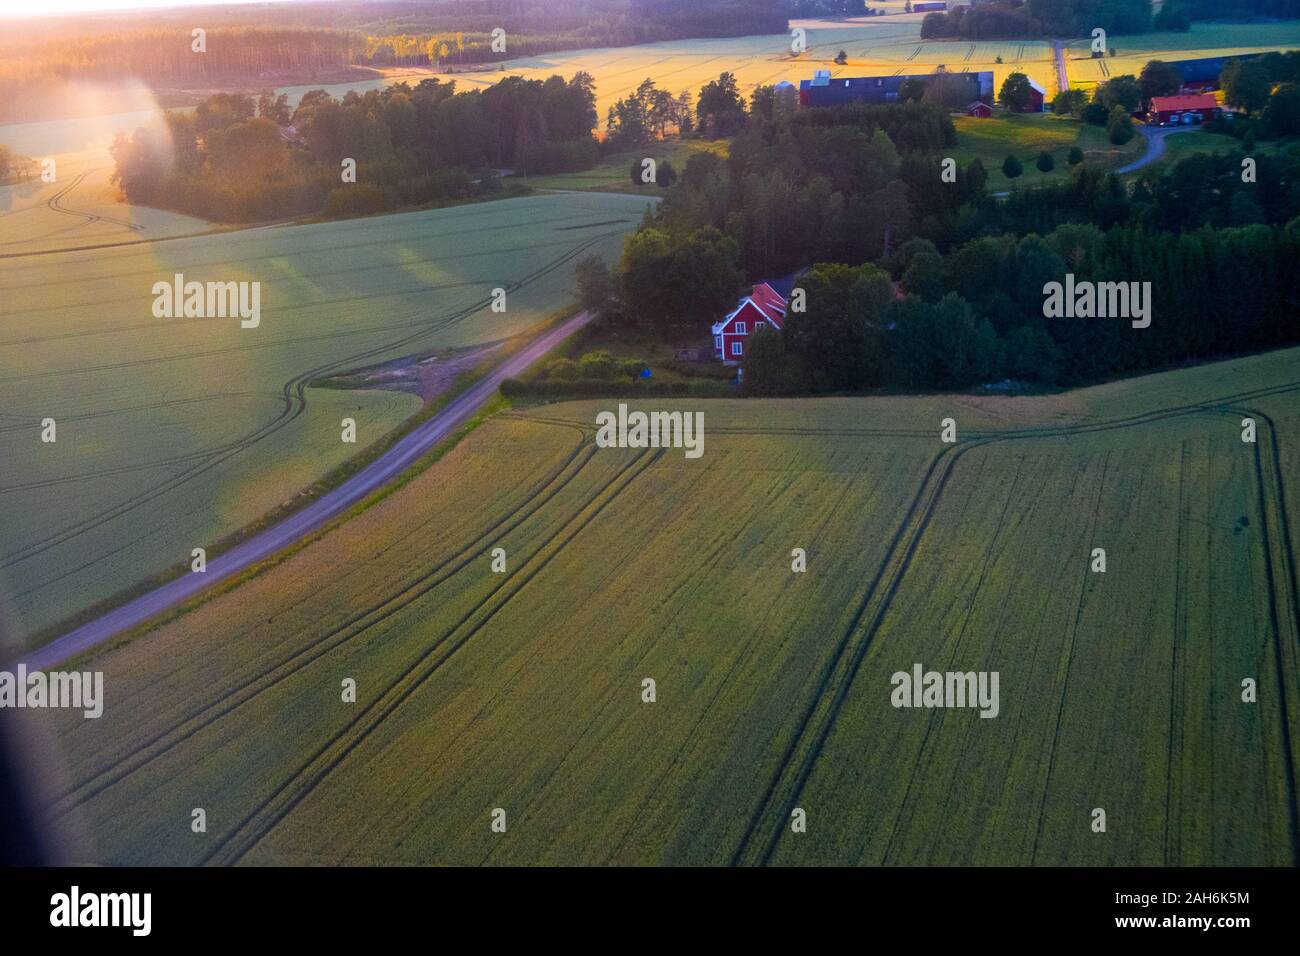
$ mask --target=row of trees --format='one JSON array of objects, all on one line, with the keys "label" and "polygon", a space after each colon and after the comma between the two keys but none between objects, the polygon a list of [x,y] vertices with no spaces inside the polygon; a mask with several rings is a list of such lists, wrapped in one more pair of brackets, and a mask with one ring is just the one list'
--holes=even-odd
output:
[{"label": "row of trees", "polygon": [[132,78],[154,83],[201,86],[265,76],[311,76],[342,72],[350,67],[360,38],[342,31],[303,27],[213,27],[202,37],[203,52],[195,52],[193,30],[187,26],[114,31],[88,36],[51,38],[20,47],[7,47],[0,55],[0,121],[43,119],[67,109],[67,84],[72,80],[118,82]]},{"label": "row of trees", "polygon": [[722,72],[717,80],[708,81],[700,90],[693,107],[690,92],[684,91],[676,96],[658,88],[649,77],[634,91],[609,107],[606,123],[606,145],[613,149],[633,147],[665,137],[670,131],[684,135],[696,130],[710,138],[734,136],[745,129],[752,114],[756,122],[771,121],[794,112],[798,105],[797,94],[789,86],[779,91],[772,85],[761,85],[754,90],[748,108],[733,72]]},{"label": "row of trees", "polygon": [[[889,273],[876,265],[819,264],[799,280],[807,296],[807,312],[788,315],[784,333],[759,333],[750,342],[746,363],[746,388],[754,395],[781,395],[854,391],[882,387],[952,390],[1009,379],[1046,385],[1073,385],[1180,362],[1295,344],[1300,334],[1291,317],[1300,302],[1300,276],[1287,265],[1300,251],[1300,218],[1285,227],[1259,225],[1178,233],[1123,226],[1106,232],[1089,225],[1066,225],[1045,236],[978,238],[944,257],[926,240],[913,240],[901,251],[903,299],[895,299]],[[1057,319],[1043,317],[1043,284],[1061,281],[1068,271],[1079,281],[1150,282],[1151,326],[1136,330],[1127,319]]]},{"label": "row of trees", "polygon": [[612,148],[620,149],[638,146],[665,136],[670,129],[680,134],[690,133],[694,129],[693,112],[690,93],[685,91],[677,96],[657,88],[652,79],[646,78],[635,91],[617,101],[609,108],[606,123],[606,143]]},{"label": "row of trees", "polygon": [[1001,38],[1084,35],[1097,26],[1114,33],[1143,33],[1153,29],[1151,4],[1146,0],[1010,0],[984,0],[984,2],[956,7],[952,11],[928,13],[922,20],[921,35],[923,39],[959,38],[974,40]]},{"label": "row of trees", "polygon": [[[1144,173],[1130,192],[1118,178],[1082,165],[1064,182],[995,199],[986,194],[986,173],[976,161],[945,180],[943,158],[954,141],[950,118],[923,103],[802,110],[768,119],[752,107],[727,160],[708,153],[691,157],[661,206],[629,241],[612,274],[593,260],[579,279],[584,305],[605,310],[613,322],[640,323],[666,338],[697,331],[730,309],[744,284],[820,262],[801,278],[808,312],[788,315],[785,332],[755,336],[746,359],[747,388],[759,395],[849,391],[878,387],[963,388],[1008,378],[1047,384],[1073,384],[1177,362],[1300,342],[1300,331],[1288,318],[1300,302],[1300,276],[1287,264],[1300,248],[1300,151],[1253,157],[1253,177],[1243,177],[1243,154],[1200,155]],[[1043,286],[1069,272],[1081,281],[1152,282],[1154,303],[1152,327],[1134,330],[1128,320],[1048,320],[1043,315]],[[1123,113],[1137,77],[1099,93],[1100,106]]]},{"label": "row of trees", "polygon": [[[499,188],[492,170],[504,166],[532,173],[587,168],[598,160],[599,146],[591,136],[596,120],[594,84],[589,74],[579,73],[567,81],[556,75],[544,81],[510,77],[486,89],[457,93],[454,84],[428,78],[413,88],[404,83],[361,94],[349,92],[340,101],[321,89],[308,92],[292,112],[285,96],[218,94],[205,100],[192,114],[168,113],[166,131],[146,128],[114,141],[115,177],[130,202],[170,208],[221,221],[258,221],[322,212],[333,216],[377,212],[402,206],[467,198]],[[348,178],[350,160],[356,176]]]},{"label": "row of trees", "polygon": [[32,178],[36,173],[36,162],[30,158],[17,153],[5,145],[0,144],[0,184],[25,181]]}]

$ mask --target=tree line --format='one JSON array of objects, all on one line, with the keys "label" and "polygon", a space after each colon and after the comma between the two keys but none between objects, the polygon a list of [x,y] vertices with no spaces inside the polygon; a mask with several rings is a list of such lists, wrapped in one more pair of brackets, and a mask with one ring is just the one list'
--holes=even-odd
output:
[{"label": "tree line", "polygon": [[303,77],[342,72],[350,67],[361,40],[356,34],[314,27],[212,27],[203,37],[204,52],[195,52],[192,28],[179,26],[128,30],[83,36],[50,38],[19,47],[7,47],[0,59],[0,120],[11,121],[47,118],[64,103],[67,83],[72,80],[114,82],[135,78],[150,83],[209,85],[271,74]]},{"label": "tree line", "polygon": [[[1291,185],[1300,173],[1300,149],[1260,159],[1255,182],[1243,182],[1241,153],[1190,156],[1166,172],[1147,172],[1130,195],[1115,179],[1084,170],[1073,183],[1018,194],[1006,205],[983,197],[976,206],[989,212],[1009,204],[1013,209],[987,220],[986,232],[943,251],[928,238],[912,237],[892,258],[859,266],[820,263],[799,280],[807,295],[807,312],[788,316],[785,332],[752,339],[746,363],[747,388],[754,394],[795,394],[880,388],[959,389],[1011,380],[1043,386],[1075,385],[1185,362],[1297,344],[1300,332],[1293,319],[1300,304],[1300,274],[1289,265],[1300,250],[1300,195]],[[1044,317],[1045,284],[1063,281],[1068,272],[1079,282],[1151,283],[1152,323],[1137,329],[1126,318],[1066,319]],[[1031,213],[1044,204],[1056,207],[1056,224],[1040,232],[1027,228],[1041,219]]]},{"label": "tree line", "polygon": [[337,216],[379,212],[411,205],[468,199],[500,188],[494,170],[504,167],[535,173],[587,168],[596,161],[600,148],[591,135],[596,121],[594,82],[588,73],[577,73],[570,79],[526,80],[512,76],[488,88],[457,93],[454,83],[430,77],[414,87],[403,83],[360,94],[352,90],[338,100],[323,90],[309,91],[292,111],[284,95],[217,94],[207,99],[192,113],[166,113],[166,129],[145,128],[118,136],[112,147],[117,181],[129,202],[164,207],[219,221],[250,222],[321,213]]},{"label": "tree line", "polygon": [[974,40],[1006,38],[1085,35],[1098,26],[1111,33],[1145,33],[1153,28],[1150,0],[1002,0],[986,0],[984,2],[956,7],[950,11],[928,13],[921,22],[921,39],[956,38]]}]

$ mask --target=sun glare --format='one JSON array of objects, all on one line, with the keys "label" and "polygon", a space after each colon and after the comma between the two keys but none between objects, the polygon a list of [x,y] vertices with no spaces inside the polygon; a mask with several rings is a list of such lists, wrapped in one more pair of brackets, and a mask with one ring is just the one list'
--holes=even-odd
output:
[{"label": "sun glare", "polygon": [[[35,5],[26,0],[0,0],[0,17],[40,17],[80,13],[139,10],[219,5],[241,2],[239,0],[47,0]],[[244,2],[255,2],[255,0],[244,0]]]}]

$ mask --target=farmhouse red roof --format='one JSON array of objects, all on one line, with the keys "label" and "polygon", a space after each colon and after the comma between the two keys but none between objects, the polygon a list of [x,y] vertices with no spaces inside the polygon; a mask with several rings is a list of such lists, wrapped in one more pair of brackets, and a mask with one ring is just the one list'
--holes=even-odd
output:
[{"label": "farmhouse red roof", "polygon": [[1213,94],[1194,94],[1152,98],[1152,109],[1156,112],[1214,109],[1218,107],[1217,100]]}]

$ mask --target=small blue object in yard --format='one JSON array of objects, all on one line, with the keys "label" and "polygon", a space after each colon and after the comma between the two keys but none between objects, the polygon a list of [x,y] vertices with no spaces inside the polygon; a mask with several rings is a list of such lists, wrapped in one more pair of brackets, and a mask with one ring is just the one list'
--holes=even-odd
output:
[{"label": "small blue object in yard", "polygon": [[648,378],[652,377],[652,371],[649,367],[645,367],[641,372],[640,377],[644,378]]}]

